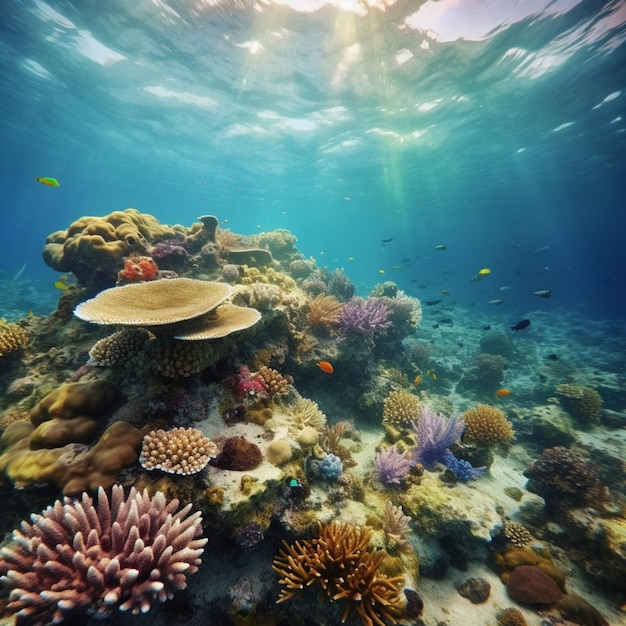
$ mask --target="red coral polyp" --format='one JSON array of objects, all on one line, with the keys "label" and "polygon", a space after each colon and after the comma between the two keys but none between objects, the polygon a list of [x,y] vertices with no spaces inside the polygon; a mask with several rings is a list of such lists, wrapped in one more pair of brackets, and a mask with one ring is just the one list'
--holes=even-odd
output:
[{"label": "red coral polyp", "polygon": [[133,255],[124,259],[124,268],[118,274],[118,283],[123,283],[153,280],[158,277],[159,269],[155,261],[150,256],[141,256]]}]

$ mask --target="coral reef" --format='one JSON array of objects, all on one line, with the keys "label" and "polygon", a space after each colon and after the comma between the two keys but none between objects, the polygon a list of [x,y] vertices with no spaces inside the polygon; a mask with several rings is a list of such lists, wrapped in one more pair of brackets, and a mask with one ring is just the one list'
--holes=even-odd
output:
[{"label": "coral reef", "polygon": [[90,364],[102,367],[111,367],[117,365],[122,365],[140,354],[145,344],[153,335],[143,328],[126,328],[97,341],[92,347],[89,352]]},{"label": "coral reef", "polygon": [[217,446],[197,429],[177,427],[166,431],[162,429],[153,430],[144,436],[139,460],[142,467],[148,470],[157,469],[169,473],[186,475],[198,473],[206,466],[209,460],[217,456]]},{"label": "coral reef", "polygon": [[325,526],[318,522],[318,538],[296,542],[290,546],[286,541],[274,560],[273,568],[281,577],[279,581],[282,586],[278,602],[283,602],[296,597],[307,588],[314,588],[330,601],[346,601],[341,620],[344,623],[353,610],[360,616],[363,624],[367,626],[385,626],[385,621],[395,623],[401,606],[400,586],[405,581],[402,576],[389,578],[378,571],[385,555],[370,548],[371,529],[333,522]]},{"label": "coral reef", "polygon": [[418,397],[409,391],[404,389],[391,390],[383,403],[383,423],[387,423],[396,427],[405,427],[409,426],[411,422],[418,422],[421,412],[422,402]]},{"label": "coral reef", "polygon": [[561,399],[563,405],[570,414],[583,422],[596,423],[600,421],[603,403],[602,399],[596,390],[587,386],[578,386],[570,384],[561,384],[556,387],[555,392]]},{"label": "coral reef", "polygon": [[465,423],[465,428],[462,438],[463,442],[472,442],[482,446],[492,446],[497,444],[510,442],[514,434],[511,423],[507,420],[503,411],[488,405],[480,404],[462,414],[461,418]]},{"label": "coral reef", "polygon": [[391,326],[391,321],[388,320],[391,310],[387,304],[380,298],[371,298],[365,299],[358,297],[354,297],[342,306],[339,317],[339,325],[342,332],[347,334],[354,333],[370,338]]},{"label": "coral reef", "polygon": [[132,488],[126,499],[122,486],[114,485],[110,501],[104,489],[99,489],[97,506],[86,493],[78,500],[57,501],[40,515],[32,515],[31,523],[25,522],[13,534],[13,542],[0,550],[0,572],[11,590],[7,610],[32,624],[59,623],[69,615],[86,614],[104,617],[116,609],[136,613],[149,611],[153,599],[162,602],[172,597],[175,591],[186,588],[186,576],[197,571],[206,539],[198,538],[202,531],[200,512],[190,514],[191,503],[179,510],[177,499],[168,503],[160,492],[151,499],[145,490],[141,495]]},{"label": "coral reef", "polygon": [[309,302],[309,311],[307,314],[307,323],[314,329],[325,330],[327,331],[338,325],[342,308],[342,302],[332,295],[320,294]]},{"label": "coral reef", "polygon": [[28,336],[26,330],[18,324],[12,323],[3,318],[0,318],[0,358],[10,353],[18,351],[26,346],[28,342]]},{"label": "coral reef", "polygon": [[423,404],[419,423],[413,423],[413,427],[417,440],[417,445],[413,453],[413,461],[422,465],[428,469],[432,469],[436,462],[441,462],[449,451],[449,447],[460,438],[465,426],[464,422],[456,416],[447,418],[442,414],[437,414]]},{"label": "coral reef", "polygon": [[234,437],[226,439],[220,452],[215,461],[216,466],[224,469],[240,471],[245,471],[253,469],[261,463],[263,456],[261,451],[257,445],[249,441],[243,437]]}]

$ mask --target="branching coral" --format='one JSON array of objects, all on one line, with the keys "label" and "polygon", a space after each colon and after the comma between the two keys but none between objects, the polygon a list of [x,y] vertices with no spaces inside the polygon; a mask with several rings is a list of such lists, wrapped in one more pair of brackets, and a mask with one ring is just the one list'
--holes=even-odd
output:
[{"label": "branching coral", "polygon": [[11,588],[7,608],[32,626],[61,622],[69,615],[86,613],[104,617],[117,608],[135,613],[148,611],[153,600],[164,602],[178,590],[186,588],[186,575],[197,571],[206,539],[198,538],[202,531],[200,512],[190,514],[191,503],[177,512],[179,504],[176,499],[168,503],[160,492],[150,499],[146,490],[141,495],[133,487],[125,500],[122,486],[114,485],[110,502],[103,488],[99,489],[97,506],[86,493],[80,500],[65,499],[57,501],[40,515],[31,515],[31,523],[22,522],[21,529],[13,532],[13,543],[0,550],[0,570],[3,582]]},{"label": "branching coral", "polygon": [[283,548],[274,559],[273,568],[281,577],[279,581],[282,586],[278,603],[297,597],[306,587],[314,587],[331,601],[346,600],[341,622],[345,622],[353,610],[357,612],[365,626],[385,626],[385,621],[395,623],[395,616],[400,600],[400,592],[404,576],[388,577],[378,571],[385,554],[370,547],[371,530],[333,521],[328,525],[318,524],[318,537],[312,540],[296,541],[292,546],[283,541]]},{"label": "branching coral", "polygon": [[511,440],[514,434],[511,423],[506,418],[504,412],[497,408],[488,405],[480,404],[475,407],[465,412],[461,417],[465,423],[465,429],[463,433],[463,441],[476,443],[482,446],[490,446],[501,443],[506,443]]},{"label": "branching coral", "polygon": [[354,297],[343,305],[340,313],[339,322],[341,329],[344,333],[354,333],[366,336],[370,338],[385,329],[391,326],[391,322],[388,318],[392,311],[382,298],[371,298],[365,299],[358,297]]}]

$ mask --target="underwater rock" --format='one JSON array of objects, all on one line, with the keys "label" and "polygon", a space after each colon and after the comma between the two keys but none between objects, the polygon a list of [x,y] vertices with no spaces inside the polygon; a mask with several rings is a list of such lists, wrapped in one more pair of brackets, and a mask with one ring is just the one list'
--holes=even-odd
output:
[{"label": "underwater rock", "polygon": [[488,581],[482,578],[470,578],[462,582],[455,585],[456,589],[461,596],[468,599],[474,604],[481,604],[487,601],[490,595],[491,587]]}]

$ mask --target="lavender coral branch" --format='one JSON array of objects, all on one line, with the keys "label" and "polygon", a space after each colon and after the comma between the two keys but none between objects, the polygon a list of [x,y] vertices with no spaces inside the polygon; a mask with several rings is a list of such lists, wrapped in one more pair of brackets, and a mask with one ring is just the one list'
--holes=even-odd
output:
[{"label": "lavender coral branch", "polygon": [[398,484],[405,478],[413,464],[413,460],[405,454],[400,454],[397,450],[395,443],[394,445],[377,453],[375,461],[375,466],[379,479],[385,484]]},{"label": "lavender coral branch", "polygon": [[172,597],[175,591],[186,587],[186,575],[197,571],[206,539],[198,538],[202,531],[200,512],[190,514],[191,504],[178,510],[178,500],[167,502],[161,491],[151,498],[145,490],[141,495],[132,487],[126,500],[122,486],[114,485],[110,502],[104,490],[99,488],[97,507],[85,492],[80,500],[67,499],[57,501],[40,515],[31,515],[31,523],[24,521],[13,534],[14,542],[0,550],[0,579],[11,588],[7,609],[32,626],[61,622],[70,614],[88,614],[104,617],[116,608],[134,613],[147,612],[153,600],[164,601]]},{"label": "lavender coral branch", "polygon": [[421,406],[421,416],[417,424],[412,421],[412,426],[417,438],[417,445],[413,454],[413,462],[422,464],[426,469],[432,469],[436,462],[443,462],[450,446],[459,439],[465,428],[465,422],[456,416],[447,418],[442,414],[437,414],[425,405]]},{"label": "lavender coral branch", "polygon": [[391,312],[390,307],[379,298],[371,298],[365,299],[358,297],[354,297],[344,304],[340,312],[339,321],[339,325],[344,332],[355,332],[372,337],[377,332],[385,329],[391,326],[391,322],[387,319]]}]

